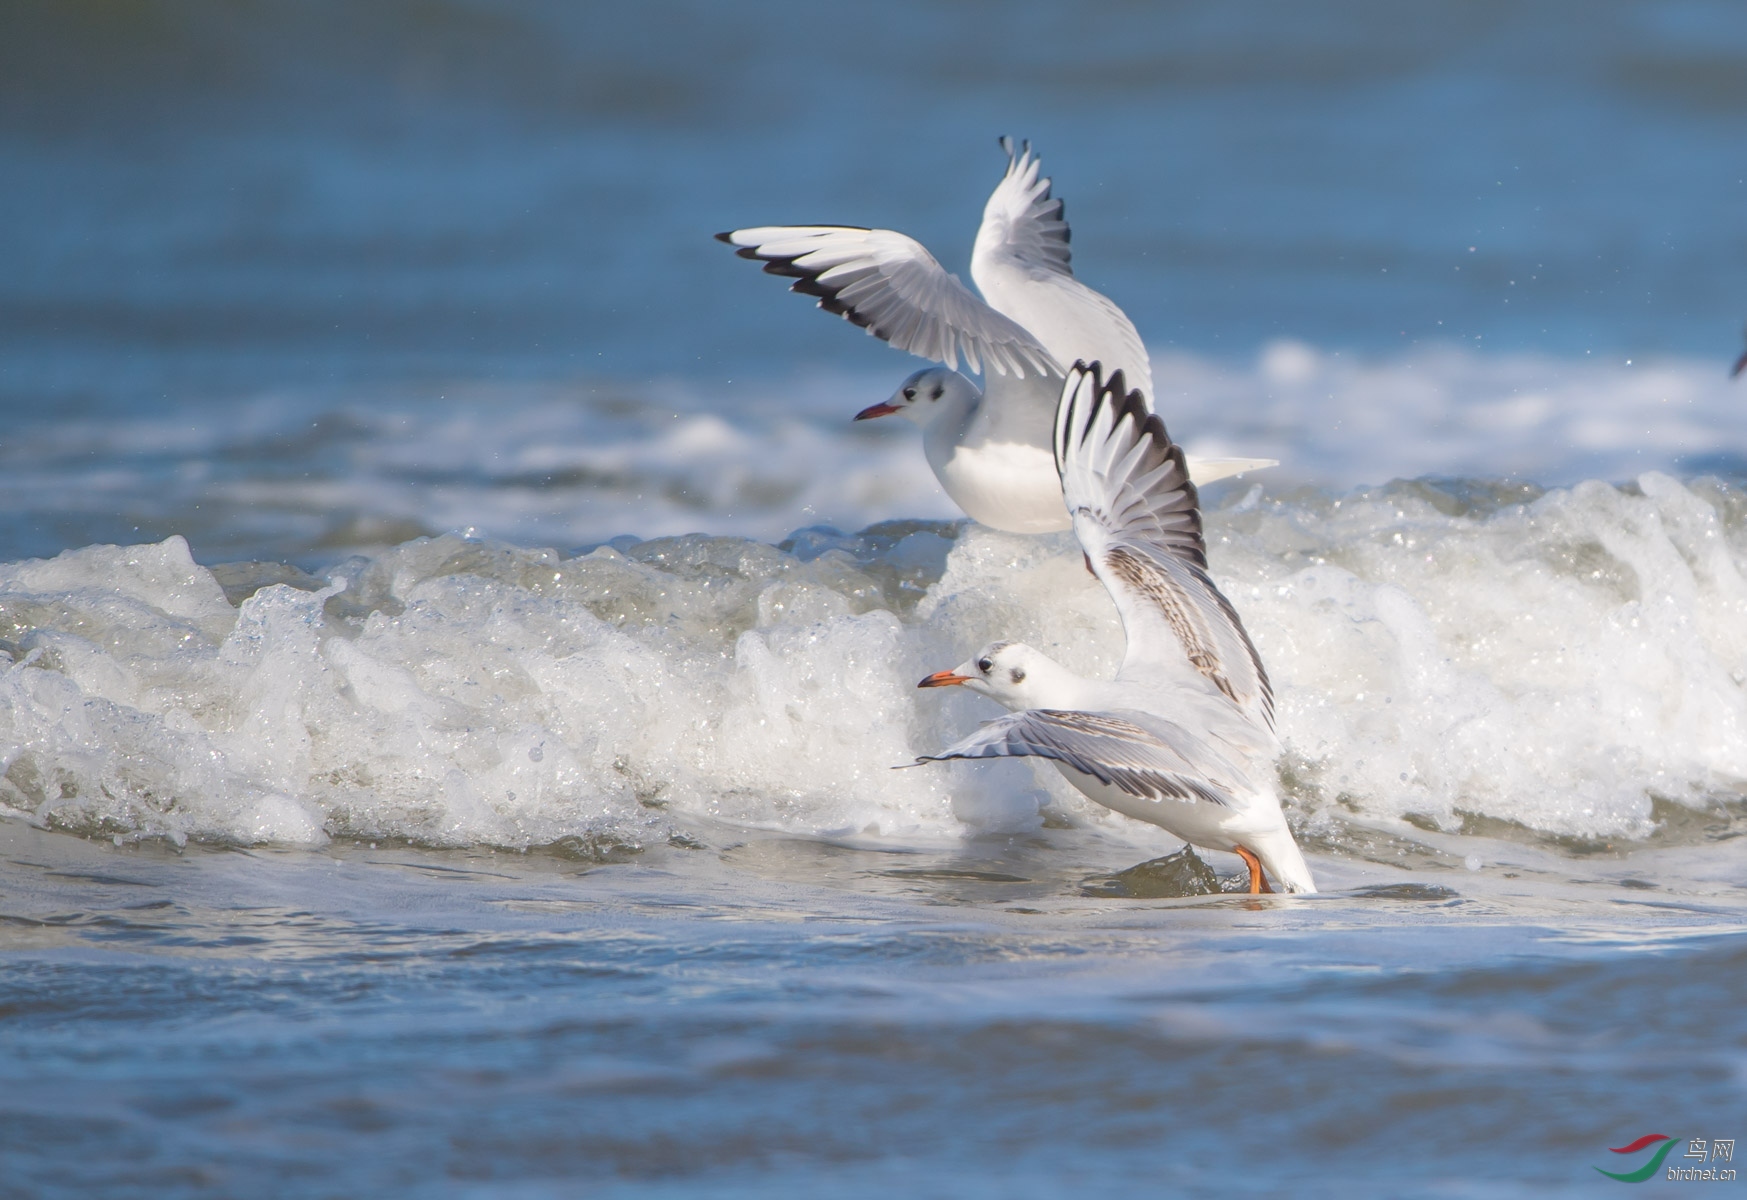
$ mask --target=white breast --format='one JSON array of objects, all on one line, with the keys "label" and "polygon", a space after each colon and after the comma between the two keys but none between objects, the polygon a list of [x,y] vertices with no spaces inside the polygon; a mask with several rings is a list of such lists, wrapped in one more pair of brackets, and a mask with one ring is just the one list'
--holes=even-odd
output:
[{"label": "white breast", "polygon": [[992,528],[1010,532],[1035,534],[1071,528],[1071,521],[1065,507],[1051,452],[1043,446],[1006,441],[954,442],[949,436],[924,438],[929,463],[949,496],[973,519]]}]

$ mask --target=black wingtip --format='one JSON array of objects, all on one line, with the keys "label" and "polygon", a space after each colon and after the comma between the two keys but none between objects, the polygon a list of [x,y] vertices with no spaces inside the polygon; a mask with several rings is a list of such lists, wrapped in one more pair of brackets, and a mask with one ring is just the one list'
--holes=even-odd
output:
[{"label": "black wingtip", "polygon": [[1065,467],[1066,446],[1064,441],[1077,435],[1082,442],[1089,437],[1092,423],[1107,400],[1114,400],[1118,409],[1118,420],[1129,411],[1136,411],[1138,425],[1144,428],[1147,414],[1144,398],[1138,390],[1127,390],[1124,372],[1119,368],[1106,379],[1101,361],[1077,359],[1067,373],[1070,378],[1076,376],[1091,381],[1090,407],[1082,416],[1077,410],[1080,391],[1077,381],[1070,391],[1064,390],[1052,444],[1053,454],[1058,473]]},{"label": "black wingtip", "polygon": [[714,239],[729,245],[733,244],[732,239],[733,231],[724,231],[713,235]]},{"label": "black wingtip", "polygon": [[1105,378],[1101,362],[1095,360],[1089,363],[1077,359],[1072,370],[1091,377],[1093,385],[1095,406],[1109,396],[1126,413],[1132,410],[1142,423],[1151,414],[1141,390],[1128,388],[1125,373],[1119,368]]},{"label": "black wingtip", "polygon": [[[1071,370],[1089,376],[1093,385],[1091,409],[1079,425],[1084,430],[1089,430],[1098,410],[1108,401],[1115,406],[1115,421],[1119,422],[1127,417],[1132,417],[1141,437],[1150,437],[1164,454],[1182,458],[1184,451],[1171,437],[1161,417],[1151,409],[1141,389],[1128,389],[1123,371],[1119,368],[1105,380],[1101,362],[1077,360]],[[1059,470],[1062,464],[1061,448],[1057,447],[1057,465]],[[1192,480],[1188,486],[1193,490]]]},{"label": "black wingtip", "polygon": [[1076,359],[1069,372],[1091,377],[1095,393],[1101,394],[1110,388],[1112,382],[1123,377],[1120,369],[1113,373],[1109,380],[1105,379],[1103,363],[1099,360]]},{"label": "black wingtip", "polygon": [[1740,358],[1734,364],[1730,372],[1730,378],[1734,379],[1742,375],[1743,371],[1747,371],[1747,352],[1744,352]]}]

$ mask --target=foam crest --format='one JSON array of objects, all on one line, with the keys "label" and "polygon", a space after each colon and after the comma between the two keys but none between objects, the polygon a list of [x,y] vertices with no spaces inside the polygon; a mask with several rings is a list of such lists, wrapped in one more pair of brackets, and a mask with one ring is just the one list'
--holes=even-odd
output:
[{"label": "foam crest", "polygon": [[[940,777],[889,769],[910,759],[913,677],[901,609],[918,542],[950,544],[928,530],[866,542],[901,550],[875,568],[897,595],[840,548],[804,557],[744,539],[691,537],[600,549],[578,559],[449,537],[411,541],[375,559],[352,559],[318,592],[277,584],[257,589],[232,611],[211,572],[193,563],[179,538],[155,547],[96,547],[6,569],[0,605],[16,635],[0,695],[0,741],[7,749],[0,801],[45,823],[94,833],[310,843],[331,835],[523,846],[570,839],[607,846],[667,836],[682,819],[711,819],[804,832],[940,836],[958,829]],[[107,581],[121,560],[150,564],[156,574]]]},{"label": "foam crest", "polygon": [[1739,575],[1741,525],[1719,511],[1738,507],[1740,494],[1650,473],[1628,490],[1592,482],[1513,503],[1496,495],[1472,497],[1422,484],[1398,484],[1307,509],[1276,502],[1233,517],[1228,553],[1219,558],[1275,680],[1294,791],[1305,802],[1477,831],[1495,820],[1577,838],[1642,837],[1651,831],[1654,798],[1700,807],[1739,797],[1747,772],[1747,624],[1747,591]]},{"label": "foam crest", "polygon": [[[591,855],[722,826],[914,841],[1037,828],[1042,807],[1149,847],[1164,837],[1087,804],[1049,768],[1008,761],[892,770],[995,714],[989,703],[955,689],[917,691],[915,681],[997,638],[1023,639],[1087,674],[1112,672],[1123,648],[1114,610],[1067,535],[1033,539],[949,523],[896,522],[852,535],[809,529],[776,546],[728,536],[627,540],[575,557],[452,536],[419,539],[338,565],[322,580],[276,568],[200,567],[180,538],[0,566],[0,804],[31,821],[97,835],[309,844],[334,836],[519,847],[563,843]],[[1207,516],[1214,573],[1244,616],[1274,679],[1285,749],[1280,773],[1293,821],[1316,830],[1357,822],[1509,836],[1642,839],[1671,811],[1739,801],[1747,771],[1747,496],[1720,482],[1648,474],[1624,489],[1593,482],[1557,491],[1502,485],[1403,483],[1341,495],[1308,491],[1267,499],[1258,488]]]}]

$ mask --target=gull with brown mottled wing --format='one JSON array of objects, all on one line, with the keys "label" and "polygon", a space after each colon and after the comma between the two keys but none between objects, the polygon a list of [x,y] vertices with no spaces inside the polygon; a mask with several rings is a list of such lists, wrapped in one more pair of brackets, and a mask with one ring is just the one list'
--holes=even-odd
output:
[{"label": "gull with brown mottled wing", "polygon": [[929,675],[920,687],[961,686],[997,701],[1012,711],[927,760],[1033,755],[1050,759],[1083,794],[1118,812],[1159,826],[1195,845],[1238,853],[1248,865],[1252,892],[1266,891],[1268,874],[1290,892],[1314,892],[1315,884],[1283,816],[1271,779],[1276,742],[1272,693],[1265,669],[1237,613],[1209,575],[1197,496],[1179,447],[1119,371],[1106,380],[1099,365],[1076,363],[1066,378],[1054,428],[1053,450],[1067,507],[1087,562],[1115,601],[1128,640],[1125,658],[1113,681],[1087,680],[1027,645],[997,641],[954,670]]}]

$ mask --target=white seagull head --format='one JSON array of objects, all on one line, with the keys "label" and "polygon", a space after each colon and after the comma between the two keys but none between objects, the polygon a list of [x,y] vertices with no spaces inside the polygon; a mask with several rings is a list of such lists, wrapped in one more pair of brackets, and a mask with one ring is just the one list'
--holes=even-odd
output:
[{"label": "white seagull head", "polygon": [[974,656],[953,670],[937,672],[922,680],[918,687],[964,686],[969,690],[993,699],[1013,712],[1033,708],[1054,708],[1069,703],[1077,677],[1043,653],[1023,643],[996,641],[986,646]]},{"label": "white seagull head", "polygon": [[971,405],[980,400],[982,393],[975,383],[958,371],[942,366],[935,366],[917,372],[905,379],[888,401],[870,406],[859,412],[854,419],[858,421],[900,413],[924,428],[947,414],[961,414]]}]

